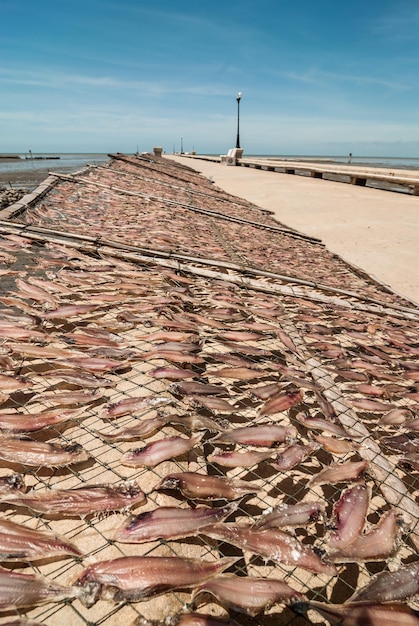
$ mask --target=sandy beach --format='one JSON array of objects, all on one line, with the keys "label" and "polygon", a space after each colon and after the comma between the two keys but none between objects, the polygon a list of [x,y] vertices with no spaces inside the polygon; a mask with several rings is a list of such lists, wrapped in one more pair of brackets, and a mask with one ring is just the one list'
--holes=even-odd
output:
[{"label": "sandy beach", "polygon": [[244,198],[272,212],[278,221],[306,234],[320,238],[329,249],[387,285],[395,292],[419,303],[419,197],[341,183],[240,167],[228,167],[216,163],[168,154],[167,158],[174,159],[199,171],[205,176],[212,179],[215,185],[234,195]]}]

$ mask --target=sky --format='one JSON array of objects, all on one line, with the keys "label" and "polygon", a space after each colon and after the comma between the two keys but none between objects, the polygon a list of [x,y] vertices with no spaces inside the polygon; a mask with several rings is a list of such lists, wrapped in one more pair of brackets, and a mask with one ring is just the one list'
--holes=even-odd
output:
[{"label": "sky", "polygon": [[[147,0],[0,0],[0,153],[51,152],[124,152],[149,151],[160,145],[167,152],[179,151],[220,154],[235,146],[238,120],[243,154],[388,156],[419,157],[419,0],[297,0]],[[243,93],[238,110],[237,93]]]}]

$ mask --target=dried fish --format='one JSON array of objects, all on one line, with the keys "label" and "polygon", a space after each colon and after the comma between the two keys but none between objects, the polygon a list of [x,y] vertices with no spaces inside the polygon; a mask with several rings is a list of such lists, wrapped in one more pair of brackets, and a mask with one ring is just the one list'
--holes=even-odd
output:
[{"label": "dried fish", "polygon": [[273,447],[285,442],[289,441],[295,438],[297,434],[296,429],[292,426],[284,426],[273,424],[263,424],[265,425],[243,427],[234,429],[220,434],[213,438],[211,442],[224,443],[238,443],[246,445],[269,447]]},{"label": "dried fish", "polygon": [[74,305],[65,305],[57,309],[45,312],[40,312],[39,316],[45,319],[56,319],[65,318],[84,315],[88,313],[92,312],[98,308],[96,304],[78,304]]},{"label": "dried fish", "polygon": [[350,602],[391,602],[404,601],[417,595],[419,591],[419,561],[415,561],[401,567],[394,571],[384,571],[374,577],[367,585],[360,589],[351,597]]},{"label": "dried fish", "polygon": [[411,417],[412,413],[409,409],[396,408],[391,410],[383,415],[378,423],[385,425],[393,425],[404,424],[407,420],[407,418]]},{"label": "dried fish", "polygon": [[0,458],[9,462],[38,467],[60,467],[86,461],[90,458],[89,453],[79,444],[72,444],[62,445],[54,443],[46,443],[27,439],[9,438],[2,437],[0,440]]},{"label": "dried fish", "polygon": [[312,434],[311,436],[326,450],[334,454],[345,454],[359,449],[360,445],[352,441],[345,439],[336,439],[335,437]]},{"label": "dried fish", "polygon": [[170,367],[160,367],[148,373],[151,377],[158,379],[162,378],[176,381],[181,379],[198,377],[199,374],[189,369]]},{"label": "dried fish", "polygon": [[260,415],[270,415],[286,411],[299,402],[301,402],[303,398],[303,393],[299,391],[274,396],[269,399],[260,410]]},{"label": "dried fish", "polygon": [[334,484],[342,482],[347,482],[356,481],[363,477],[368,470],[369,466],[369,462],[365,460],[357,462],[335,463],[330,464],[330,466],[326,467],[310,479],[309,486],[325,484]]},{"label": "dried fish", "polygon": [[163,396],[146,396],[142,397],[138,397],[126,398],[118,402],[109,405],[102,411],[102,416],[108,419],[111,419],[152,408],[157,408],[171,403],[173,399]]},{"label": "dried fish", "polygon": [[264,513],[255,523],[252,527],[261,529],[304,526],[313,523],[324,517],[324,505],[319,502],[310,502],[297,503],[293,505],[283,503]]},{"label": "dried fish", "polygon": [[175,391],[175,392],[190,396],[203,395],[229,395],[229,393],[226,389],[219,385],[210,384],[202,383],[191,381],[183,381],[185,382],[175,383],[171,386]]},{"label": "dried fish", "polygon": [[98,485],[91,485],[70,489],[53,489],[45,491],[38,490],[19,495],[11,495],[1,498],[1,502],[6,502],[14,506],[24,506],[36,511],[47,515],[80,516],[128,509],[145,502],[145,495],[136,483],[130,482],[116,486]]},{"label": "dried fish", "polygon": [[0,391],[7,393],[12,393],[19,390],[27,389],[33,386],[33,382],[23,377],[17,376],[9,376],[4,374],[0,374]]},{"label": "dried fish", "polygon": [[368,510],[371,495],[369,487],[365,483],[360,483],[345,490],[334,507],[332,524],[333,530],[328,537],[327,542],[330,547],[338,550],[353,542],[360,537],[364,527]]},{"label": "dried fish", "polygon": [[354,399],[349,401],[351,405],[364,411],[371,412],[387,412],[397,408],[397,406],[393,404],[381,402],[373,400],[363,399]]},{"label": "dried fish", "polygon": [[338,436],[345,438],[358,440],[364,437],[353,433],[350,433],[344,429],[341,425],[335,422],[328,420],[316,417],[312,417],[299,413],[296,417],[297,420],[307,428],[310,429],[326,431]]},{"label": "dried fish", "polygon": [[207,376],[215,376],[221,378],[225,378],[239,380],[251,380],[255,379],[269,376],[270,374],[268,371],[255,368],[239,367],[232,367],[230,368],[225,368],[217,370],[207,370],[206,373]]},{"label": "dried fish", "polygon": [[350,602],[343,604],[328,604],[312,600],[292,605],[295,612],[302,614],[311,608],[318,612],[333,624],[338,624],[342,626],[418,626],[419,620],[416,616],[415,612],[404,604],[392,603],[385,603],[381,604],[377,602],[354,603]]},{"label": "dried fish", "polygon": [[65,587],[57,583],[51,581],[44,577],[21,573],[0,568],[0,610],[9,610],[41,605],[46,603],[72,599],[80,596],[80,590],[76,587]]},{"label": "dried fish", "polygon": [[4,561],[29,561],[52,556],[63,555],[82,556],[81,551],[73,544],[66,539],[52,533],[33,529],[6,519],[0,519],[0,559]]},{"label": "dried fish", "polygon": [[26,282],[20,278],[16,278],[16,284],[24,296],[25,297],[29,297],[33,300],[42,302],[46,302],[55,306],[57,305],[57,300],[49,293],[40,287],[30,283]]},{"label": "dried fish", "polygon": [[[132,626],[239,626],[235,620],[201,613],[192,612],[190,613],[179,614],[168,617],[161,621],[149,620],[140,615],[135,620]],[[29,623],[28,626],[32,626]]]},{"label": "dried fish", "polygon": [[347,562],[358,562],[362,561],[367,562],[384,560],[391,556],[397,549],[398,532],[401,526],[401,517],[393,510],[391,510],[383,516],[373,530],[366,534],[362,535],[350,543],[344,545],[340,545],[338,549],[329,554],[329,558],[334,562],[340,563]]},{"label": "dried fish", "polygon": [[180,436],[175,436],[169,437],[155,441],[144,447],[131,450],[124,454],[121,459],[122,465],[133,467],[153,467],[166,460],[175,458],[191,450],[201,439],[201,435],[199,434],[188,439]]},{"label": "dried fish", "polygon": [[270,384],[259,387],[255,387],[249,390],[251,395],[257,398],[262,400],[266,400],[270,398],[274,395],[278,394],[281,388],[281,383],[272,383]]},{"label": "dried fish", "polygon": [[210,476],[193,472],[181,472],[166,475],[155,488],[156,490],[169,489],[179,490],[186,498],[202,500],[234,500],[243,497],[244,495],[257,493],[263,490],[249,482],[240,480],[236,480],[215,476]]},{"label": "dried fish", "polygon": [[206,581],[215,576],[234,563],[238,559],[227,557],[211,562],[200,559],[191,559],[179,557],[139,556],[117,558],[95,563],[89,566],[81,573],[76,582],[77,586],[81,588],[80,598],[85,606],[90,607],[101,597],[116,602],[127,601],[134,602],[139,601],[175,590],[193,587]]},{"label": "dried fish", "polygon": [[303,461],[314,452],[316,452],[321,446],[315,443],[304,444],[306,445],[296,443],[286,448],[285,450],[281,451],[271,463],[274,468],[280,471],[285,471],[294,467]]},{"label": "dried fish", "polygon": [[86,388],[96,389],[100,387],[114,387],[116,383],[114,381],[85,372],[67,369],[54,369],[56,368],[42,372],[42,376],[45,377],[51,376],[62,380],[71,384]]},{"label": "dried fish", "polygon": [[169,421],[170,421],[170,416],[158,415],[157,416],[149,419],[140,421],[139,423],[133,426],[118,429],[111,433],[107,433],[96,431],[97,435],[106,441],[129,441],[147,437],[151,435],[159,429]]},{"label": "dried fish", "polygon": [[218,338],[223,340],[239,342],[246,341],[259,341],[265,338],[265,335],[259,333],[247,331],[225,331],[218,334]]},{"label": "dried fish", "polygon": [[193,593],[191,601],[193,605],[199,604],[202,594],[211,594],[225,608],[234,610],[251,616],[255,616],[262,611],[268,609],[274,605],[283,602],[296,601],[304,596],[282,581],[275,579],[244,577],[231,574],[221,574],[196,588]]},{"label": "dried fish", "polygon": [[321,574],[336,575],[337,571],[333,564],[323,562],[320,557],[310,546],[302,544],[295,537],[275,528],[265,529],[259,529],[249,526],[223,523],[219,523],[213,526],[203,529],[202,534],[217,540],[227,542],[239,548],[275,562],[300,567],[312,572]]},{"label": "dried fish", "polygon": [[17,433],[34,432],[48,427],[79,418],[82,413],[82,409],[67,410],[69,411],[54,410],[46,411],[37,414],[25,413],[0,413],[0,430],[11,433]]},{"label": "dried fish", "polygon": [[260,463],[272,456],[272,450],[266,451],[250,451],[240,452],[236,451],[228,452],[216,451],[207,457],[208,462],[217,464],[224,467],[251,467]]},{"label": "dried fish", "polygon": [[115,540],[124,543],[143,543],[160,539],[169,540],[197,536],[202,528],[223,520],[237,509],[237,503],[230,503],[220,508],[197,507],[193,509],[185,509],[177,507],[162,507],[128,518],[115,534]]},{"label": "dried fish", "polygon": [[223,413],[232,413],[235,409],[235,407],[222,398],[215,397],[211,396],[190,396],[190,402],[192,406],[197,407],[203,406],[205,408]]}]

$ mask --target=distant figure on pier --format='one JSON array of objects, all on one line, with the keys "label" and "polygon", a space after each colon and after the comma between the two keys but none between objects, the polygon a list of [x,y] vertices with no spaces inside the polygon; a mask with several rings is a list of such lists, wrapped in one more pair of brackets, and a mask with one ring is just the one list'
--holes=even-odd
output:
[{"label": "distant figure on pier", "polygon": [[349,153],[349,158],[348,163],[351,163],[352,161],[352,153]]}]

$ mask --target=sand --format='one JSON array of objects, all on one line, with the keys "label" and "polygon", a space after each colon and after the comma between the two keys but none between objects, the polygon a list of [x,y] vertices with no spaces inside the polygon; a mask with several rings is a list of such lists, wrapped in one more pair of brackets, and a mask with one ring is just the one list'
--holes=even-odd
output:
[{"label": "sand", "polygon": [[337,182],[239,167],[230,167],[211,162],[179,156],[164,155],[197,170],[214,181],[217,186],[232,194],[248,200],[263,208],[270,210],[278,221],[309,235],[319,237],[329,249],[387,285],[395,292],[419,303],[419,197]]}]

